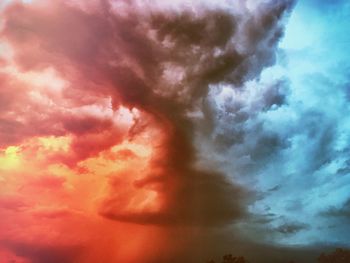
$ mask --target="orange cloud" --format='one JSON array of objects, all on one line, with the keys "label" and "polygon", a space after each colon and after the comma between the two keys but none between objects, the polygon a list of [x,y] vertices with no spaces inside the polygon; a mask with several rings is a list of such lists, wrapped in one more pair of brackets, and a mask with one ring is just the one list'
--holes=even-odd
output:
[{"label": "orange cloud", "polygon": [[[99,213],[101,203],[112,197],[110,191],[118,191],[112,194],[119,202],[113,202],[113,209],[117,209],[122,213],[143,213],[148,211],[156,212],[158,208],[157,193],[151,189],[139,189],[134,186],[134,181],[141,177],[143,172],[147,168],[147,164],[151,151],[149,146],[131,142],[122,143],[100,153],[96,156],[80,161],[75,167],[70,167],[61,162],[55,157],[64,158],[71,154],[73,142],[69,137],[50,137],[33,138],[17,146],[10,146],[3,150],[0,157],[0,172],[1,176],[0,195],[0,215],[1,219],[0,230],[2,234],[0,240],[7,247],[12,248],[18,246],[25,250],[25,246],[34,251],[29,253],[36,253],[35,250],[44,251],[57,248],[78,251],[84,247],[94,247],[96,253],[86,252],[77,253],[87,262],[93,262],[99,258],[116,257],[129,259],[134,258],[133,251],[139,250],[148,235],[156,235],[157,230],[152,230],[152,227],[143,229],[126,245],[123,240],[130,239],[129,232],[140,227],[118,223],[100,218]],[[53,244],[52,248],[45,246]],[[138,247],[131,248],[134,244]]]},{"label": "orange cloud", "polygon": [[[280,32],[275,17],[280,16],[288,5],[270,10],[268,6],[262,12],[268,22],[268,34],[247,34],[249,39],[238,39],[235,33],[239,23],[243,29],[253,33],[258,24],[256,17],[247,9],[237,16],[224,9],[215,10],[208,6],[197,12],[185,10],[179,12],[154,8],[144,3],[141,7],[134,1],[120,1],[120,6],[104,0],[87,5],[80,1],[58,0],[49,1],[37,0],[30,5],[15,1],[2,11],[3,23],[0,37],[1,45],[6,46],[7,54],[0,54],[0,195],[0,245],[7,257],[14,255],[36,262],[154,262],[154,258],[170,258],[167,252],[175,254],[186,247],[187,241],[170,241],[175,228],[184,228],[187,234],[197,227],[220,226],[230,224],[245,215],[246,191],[229,180],[221,173],[200,168],[197,164],[198,156],[195,140],[197,123],[192,113],[200,110],[204,117],[205,100],[210,87],[223,81],[239,84],[257,74],[270,60],[264,61],[274,50],[270,37]],[[248,51],[234,43],[251,42]],[[266,42],[271,46],[267,51],[257,48]]]}]

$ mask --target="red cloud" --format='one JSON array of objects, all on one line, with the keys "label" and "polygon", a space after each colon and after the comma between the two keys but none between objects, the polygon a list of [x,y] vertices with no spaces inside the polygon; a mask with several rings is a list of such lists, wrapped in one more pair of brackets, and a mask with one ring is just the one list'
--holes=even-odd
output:
[{"label": "red cloud", "polygon": [[[5,150],[0,157],[0,162],[8,164],[2,168],[0,192],[15,192],[13,201],[0,196],[2,247],[34,262],[153,262],[161,253],[153,247],[165,248],[176,253],[169,246],[168,232],[156,227],[193,226],[207,227],[231,224],[246,215],[245,206],[248,195],[245,190],[235,185],[222,174],[197,167],[198,154],[195,143],[196,123],[189,113],[201,110],[211,85],[226,83],[237,85],[258,75],[262,68],[273,63],[275,49],[282,30],[279,20],[289,7],[288,0],[276,5],[261,5],[258,13],[243,7],[241,15],[235,15],[224,9],[215,9],[209,6],[189,11],[184,9],[179,12],[159,9],[145,4],[140,8],[132,1],[125,1],[125,9],[119,10],[109,1],[97,1],[96,6],[83,8],[69,1],[60,0],[46,1],[36,0],[33,4],[25,5],[18,2],[9,5],[3,13],[4,21],[1,40],[9,44],[13,51],[13,57],[1,63],[0,84],[0,146]],[[142,254],[134,254],[142,248]]]}]

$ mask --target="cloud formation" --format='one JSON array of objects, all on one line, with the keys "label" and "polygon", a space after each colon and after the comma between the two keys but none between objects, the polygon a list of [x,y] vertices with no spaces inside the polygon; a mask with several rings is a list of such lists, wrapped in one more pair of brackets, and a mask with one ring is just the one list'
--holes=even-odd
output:
[{"label": "cloud formation", "polygon": [[[210,247],[220,236],[225,240],[231,239],[219,231],[237,231],[234,238],[243,236],[249,240],[247,247],[256,246],[251,240],[277,244],[299,244],[322,229],[345,242],[347,238],[339,234],[345,225],[349,196],[341,186],[335,203],[327,192],[336,190],[341,184],[348,185],[348,120],[341,112],[342,107],[348,112],[348,82],[343,71],[335,80],[334,65],[344,60],[332,56],[312,67],[302,62],[305,55],[317,57],[317,49],[310,51],[307,45],[314,44],[312,36],[305,37],[305,41],[291,48],[293,40],[287,38],[279,47],[286,21],[294,5],[294,1],[239,1],[229,4],[224,0],[214,4],[204,1],[166,3],[141,1],[92,1],[88,3],[64,0],[46,1],[36,0],[29,4],[14,1],[3,10],[1,67],[0,78],[0,109],[1,181],[5,182],[1,189],[0,206],[5,236],[1,238],[4,253],[36,262],[46,262],[49,254],[56,254],[62,262],[76,260],[89,263],[104,253],[98,242],[117,245],[117,252],[109,245],[104,260],[122,259],[134,262],[141,258],[130,251],[143,245],[150,234],[156,237],[145,253],[145,261],[193,257],[195,261],[202,257],[190,254],[186,247],[196,244],[205,237],[206,247]],[[39,236],[47,232],[54,233],[45,240],[56,244],[52,247],[34,243],[30,236]],[[5,228],[12,220],[30,226],[28,232],[21,233],[17,227]],[[58,232],[83,223],[88,224],[65,237],[59,237]],[[137,236],[128,249],[121,241],[131,238],[126,228]],[[177,229],[190,239],[186,242],[173,232]],[[154,251],[154,247],[164,248],[169,254]],[[311,222],[297,219],[299,214],[305,215]],[[321,6],[335,8],[338,4],[325,3]],[[47,229],[39,227],[35,220],[48,225]],[[329,94],[328,86],[336,87],[334,94]],[[96,246],[96,250],[86,252],[83,248]],[[106,238],[96,237],[100,228]],[[86,240],[76,238],[86,233]],[[271,246],[272,254],[280,249]],[[111,238],[109,231],[120,236]],[[314,6],[314,1],[309,1],[307,7]],[[63,218],[69,223],[65,224],[58,222]],[[317,196],[324,202],[315,202]],[[342,227],[334,226],[340,221]],[[346,3],[338,1],[344,8]]]}]

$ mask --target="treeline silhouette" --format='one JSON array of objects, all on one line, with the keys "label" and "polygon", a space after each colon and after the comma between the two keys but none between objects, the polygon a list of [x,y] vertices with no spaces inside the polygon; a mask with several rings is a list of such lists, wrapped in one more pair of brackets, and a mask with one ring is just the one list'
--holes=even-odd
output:
[{"label": "treeline silhouette", "polygon": [[[346,249],[338,248],[336,250],[329,254],[322,253],[317,259],[317,263],[350,263],[350,250]],[[221,262],[217,262],[213,260],[207,261],[207,263],[252,263],[245,259],[244,257],[240,256],[236,257],[231,254],[226,254],[228,255],[224,255]],[[286,263],[296,263],[298,262],[292,261],[286,261]]]}]

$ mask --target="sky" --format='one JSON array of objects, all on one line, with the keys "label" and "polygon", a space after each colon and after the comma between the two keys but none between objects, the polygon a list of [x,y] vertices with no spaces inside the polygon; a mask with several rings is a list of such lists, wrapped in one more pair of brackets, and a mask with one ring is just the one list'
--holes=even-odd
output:
[{"label": "sky", "polygon": [[347,50],[350,42],[350,3],[346,0],[327,1],[315,0],[239,0],[235,1],[179,0],[169,2],[138,0],[25,0],[2,0],[0,7],[0,260],[5,263],[97,263],[126,263],[205,262],[228,253],[245,256],[253,263],[284,262],[294,259],[298,262],[311,262],[322,252],[338,247],[349,248],[350,214],[350,61],[350,54]]}]

